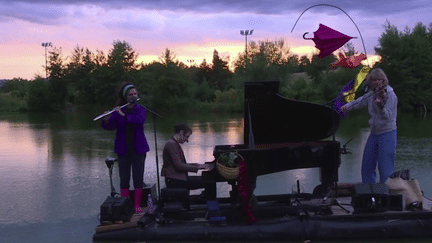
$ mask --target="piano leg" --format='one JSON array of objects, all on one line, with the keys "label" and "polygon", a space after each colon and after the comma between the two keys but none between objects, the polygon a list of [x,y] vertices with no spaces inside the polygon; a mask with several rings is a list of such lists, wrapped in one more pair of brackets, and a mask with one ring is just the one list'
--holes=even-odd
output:
[{"label": "piano leg", "polygon": [[[232,187],[232,189],[230,192],[230,200],[232,207],[236,207],[237,203],[238,204],[242,205],[243,203],[241,196],[240,198],[238,182],[237,180],[233,181],[228,181],[228,185],[229,183]],[[248,181],[249,182],[250,192],[249,190],[250,196],[250,204],[251,208],[254,208],[257,204],[258,202],[256,196],[254,195],[254,191],[256,187],[256,182],[257,178],[255,177],[250,177]]]},{"label": "piano leg", "polygon": [[238,190],[238,185],[237,181],[228,181],[228,184],[230,184],[232,188],[230,192],[229,191],[230,197],[230,199],[231,207],[235,207],[235,205],[241,201]]},{"label": "piano leg", "polygon": [[324,193],[329,191],[330,189],[335,185],[333,184],[338,182],[338,167],[340,166],[335,166],[334,163],[325,163],[325,165],[321,167],[320,168],[320,173],[321,183],[322,189],[320,190]]}]

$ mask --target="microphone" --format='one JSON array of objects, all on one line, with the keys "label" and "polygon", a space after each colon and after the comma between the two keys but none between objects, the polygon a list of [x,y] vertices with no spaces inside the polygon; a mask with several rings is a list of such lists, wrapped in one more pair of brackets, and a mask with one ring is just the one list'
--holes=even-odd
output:
[{"label": "microphone", "polygon": [[131,103],[138,103],[136,102],[140,99],[138,97],[134,96],[132,96],[129,100],[128,102]]}]

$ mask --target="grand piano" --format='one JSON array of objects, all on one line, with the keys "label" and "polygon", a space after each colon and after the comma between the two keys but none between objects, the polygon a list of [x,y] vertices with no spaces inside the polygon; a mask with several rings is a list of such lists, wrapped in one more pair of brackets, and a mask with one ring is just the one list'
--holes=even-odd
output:
[{"label": "grand piano", "polygon": [[244,144],[224,145],[216,145],[213,153],[216,161],[222,153],[237,152],[246,160],[252,190],[254,189],[257,176],[293,169],[320,167],[321,188],[328,188],[338,181],[338,169],[341,161],[340,154],[340,143],[334,139],[334,134],[337,130],[339,125],[339,116],[332,108],[322,105],[288,99],[278,94],[279,86],[279,81],[267,81],[263,82],[245,82]]}]

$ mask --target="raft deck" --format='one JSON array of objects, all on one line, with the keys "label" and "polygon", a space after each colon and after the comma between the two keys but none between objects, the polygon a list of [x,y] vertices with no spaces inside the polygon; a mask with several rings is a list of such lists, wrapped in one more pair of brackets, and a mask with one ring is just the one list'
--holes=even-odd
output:
[{"label": "raft deck", "polygon": [[134,241],[153,240],[227,240],[284,240],[288,239],[297,240],[318,239],[322,240],[337,239],[356,239],[365,238],[382,239],[400,237],[432,237],[432,201],[424,197],[422,211],[389,211],[370,213],[354,213],[354,209],[351,203],[352,197],[326,198],[295,198],[285,195],[274,195],[272,196],[257,196],[258,202],[253,209],[253,213],[257,220],[255,224],[248,224],[242,205],[233,205],[223,198],[219,199],[219,214],[226,217],[225,221],[215,223],[208,219],[208,207],[204,204],[191,204],[190,209],[177,212],[160,214],[149,219],[146,208],[139,214],[135,214],[129,222],[97,226],[94,240],[130,240]]}]

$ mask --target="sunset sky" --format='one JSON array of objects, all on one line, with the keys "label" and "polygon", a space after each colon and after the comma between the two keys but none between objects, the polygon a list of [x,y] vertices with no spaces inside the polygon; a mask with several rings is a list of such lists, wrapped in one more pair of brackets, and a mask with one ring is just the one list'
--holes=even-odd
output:
[{"label": "sunset sky", "polygon": [[292,1],[272,0],[144,0],[121,1],[115,0],[65,0],[61,1],[13,0],[0,0],[0,79],[11,79],[17,77],[32,79],[37,75],[45,76],[45,50],[41,43],[50,41],[54,47],[62,48],[63,57],[70,56],[76,46],[87,48],[95,54],[98,49],[107,54],[116,40],[128,42],[139,54],[139,61],[147,63],[157,59],[167,48],[174,52],[179,60],[187,64],[187,60],[193,60],[198,66],[204,58],[211,63],[213,51],[216,49],[222,57],[230,56],[230,61],[234,61],[245,48],[245,37],[240,34],[240,30],[254,30],[253,34],[248,37],[248,41],[272,40],[283,38],[293,53],[303,55],[315,50],[313,41],[302,39],[303,33],[308,32],[310,38],[321,23],[350,36],[359,37],[351,41],[359,52],[364,52],[359,33],[349,18],[340,10],[325,6],[315,7],[304,13],[291,34],[291,30],[296,20],[304,10],[313,5],[322,3],[331,4],[341,8],[347,12],[356,23],[364,39],[367,53],[370,57],[375,54],[374,47],[379,46],[378,39],[384,31],[383,26],[387,20],[401,31],[407,27],[412,29],[418,21],[427,26],[432,22],[432,5],[430,0],[400,0],[386,1],[382,0],[344,1],[330,0],[326,2],[315,0]]}]

